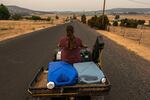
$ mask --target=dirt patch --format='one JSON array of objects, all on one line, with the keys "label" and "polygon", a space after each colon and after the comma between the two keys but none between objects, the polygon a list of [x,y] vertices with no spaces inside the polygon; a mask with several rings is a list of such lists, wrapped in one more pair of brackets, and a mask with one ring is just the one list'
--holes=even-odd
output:
[{"label": "dirt patch", "polygon": [[150,55],[149,50],[150,52],[150,47],[142,45],[140,45],[134,41],[130,40],[131,39],[124,38],[115,34],[114,34],[110,32],[99,30],[97,30],[99,33],[116,42],[116,43],[121,45],[130,50],[134,52],[145,59],[149,61],[150,61]]}]

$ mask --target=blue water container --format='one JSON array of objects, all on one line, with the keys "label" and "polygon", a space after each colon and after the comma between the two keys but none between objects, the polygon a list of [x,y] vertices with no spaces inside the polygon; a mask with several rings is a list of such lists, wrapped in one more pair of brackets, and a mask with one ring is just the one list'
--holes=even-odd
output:
[{"label": "blue water container", "polygon": [[65,62],[59,61],[61,62],[50,62],[48,66],[48,80],[49,84],[51,82],[53,82],[55,86],[67,86],[76,84],[78,81],[78,74],[76,70],[73,66],[74,65],[69,64]]}]

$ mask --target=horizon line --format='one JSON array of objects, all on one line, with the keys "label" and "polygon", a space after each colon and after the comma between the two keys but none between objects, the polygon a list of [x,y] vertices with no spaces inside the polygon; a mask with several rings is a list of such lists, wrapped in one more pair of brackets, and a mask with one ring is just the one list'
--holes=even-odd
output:
[{"label": "horizon line", "polygon": [[[16,5],[7,5],[3,4],[6,6],[14,6],[26,9],[34,11],[48,12],[85,12],[96,11],[100,11],[103,9],[95,10],[40,10],[36,9],[38,10],[35,9],[23,7]],[[115,7],[117,8],[108,8],[105,10],[119,9],[138,9],[136,8],[141,9],[150,9],[150,8],[146,7],[135,7],[137,8],[133,7],[135,8],[129,7],[121,7],[123,8],[119,7]],[[2,4],[2,3],[1,2],[1,4]]]}]

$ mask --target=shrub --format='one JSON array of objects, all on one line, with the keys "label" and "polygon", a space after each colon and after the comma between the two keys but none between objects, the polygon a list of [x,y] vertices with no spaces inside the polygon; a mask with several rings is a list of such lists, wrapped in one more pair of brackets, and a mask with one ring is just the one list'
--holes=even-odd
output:
[{"label": "shrub", "polygon": [[115,18],[115,19],[119,19],[120,17],[120,15],[116,15]]},{"label": "shrub", "polygon": [[24,17],[24,19],[31,20],[31,17]]},{"label": "shrub", "polygon": [[11,19],[15,20],[19,20],[22,19],[22,16],[18,14],[15,14],[11,16]]},{"label": "shrub", "polygon": [[122,19],[121,22],[120,26],[121,25],[122,26],[134,28],[137,28],[138,25],[144,25],[145,21],[146,20],[139,20],[133,19],[129,19],[125,18],[127,19]]},{"label": "shrub", "polygon": [[143,25],[144,25],[145,21],[146,20],[138,20],[138,24]]},{"label": "shrub", "polygon": [[0,20],[8,20],[10,18],[10,14],[7,8],[7,7],[2,4],[0,6]]},{"label": "shrub", "polygon": [[106,29],[108,24],[109,24],[109,20],[107,16],[105,15],[101,15],[98,19],[97,23],[99,27],[97,28],[104,30]]},{"label": "shrub", "polygon": [[82,15],[81,18],[81,22],[85,24],[86,24],[86,15]]},{"label": "shrub", "polygon": [[74,13],[73,18],[73,19],[77,19],[76,15]]},{"label": "shrub", "polygon": [[51,21],[51,17],[49,17],[45,20],[47,21]]},{"label": "shrub", "polygon": [[69,17],[66,17],[65,21],[67,21],[65,22],[69,21]]},{"label": "shrub", "polygon": [[57,16],[54,18],[59,19],[59,16],[55,15]]},{"label": "shrub", "polygon": [[95,27],[96,21],[98,17],[95,15],[95,16],[88,20],[88,25],[92,27]]},{"label": "shrub", "polygon": [[6,30],[10,30],[7,28],[0,28],[0,30],[3,30],[1,31]]},{"label": "shrub", "polygon": [[113,26],[118,26],[118,21],[114,21],[113,24]]},{"label": "shrub", "polygon": [[32,15],[31,20],[41,20],[41,17],[39,16],[33,16]]},{"label": "shrub", "polygon": [[92,27],[96,27],[96,28],[104,30],[107,29],[107,25],[109,24],[109,20],[107,16],[106,15],[102,15],[99,17],[97,17],[96,15],[89,20],[88,21],[88,25]]}]

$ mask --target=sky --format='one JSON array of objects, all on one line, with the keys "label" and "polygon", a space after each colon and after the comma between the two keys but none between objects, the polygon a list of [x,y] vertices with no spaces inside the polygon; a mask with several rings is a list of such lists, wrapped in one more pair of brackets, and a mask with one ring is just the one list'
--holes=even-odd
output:
[{"label": "sky", "polygon": [[[101,10],[103,7],[103,1],[105,0],[0,0],[0,3],[3,3],[5,5],[14,5],[30,9],[34,10],[45,11],[90,11]],[[150,8],[150,0],[106,0],[106,9],[117,8]]]}]

